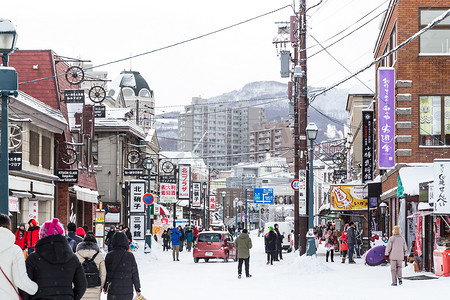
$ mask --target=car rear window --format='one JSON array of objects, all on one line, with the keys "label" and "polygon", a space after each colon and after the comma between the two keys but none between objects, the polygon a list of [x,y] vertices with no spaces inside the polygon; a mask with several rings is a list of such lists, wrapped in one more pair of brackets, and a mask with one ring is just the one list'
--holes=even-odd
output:
[{"label": "car rear window", "polygon": [[211,233],[207,233],[203,234],[200,234],[198,238],[198,241],[201,242],[221,242],[221,234]]}]

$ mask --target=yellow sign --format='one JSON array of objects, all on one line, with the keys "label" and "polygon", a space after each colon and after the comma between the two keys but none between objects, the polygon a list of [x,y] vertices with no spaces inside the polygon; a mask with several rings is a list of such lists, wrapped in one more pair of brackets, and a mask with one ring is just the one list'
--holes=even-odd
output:
[{"label": "yellow sign", "polygon": [[366,199],[368,195],[367,190],[364,186],[347,186],[341,185],[339,186],[331,186],[330,190],[331,198],[331,210],[367,210],[368,206],[368,200]]},{"label": "yellow sign", "polygon": [[153,234],[162,234],[162,227],[158,226],[154,226],[152,227],[153,231]]},{"label": "yellow sign", "polygon": [[95,216],[95,222],[98,223],[104,223],[105,221],[105,211],[96,211]]}]

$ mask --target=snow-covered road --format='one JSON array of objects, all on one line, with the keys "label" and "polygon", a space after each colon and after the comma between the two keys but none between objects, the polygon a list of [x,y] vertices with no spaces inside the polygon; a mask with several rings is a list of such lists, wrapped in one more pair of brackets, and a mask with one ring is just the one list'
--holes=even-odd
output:
[{"label": "snow-covered road", "polygon": [[[322,244],[319,249],[319,255],[316,260],[309,257],[299,257],[297,253],[283,253],[285,260],[266,266],[266,256],[264,252],[263,238],[252,234],[253,247],[251,251],[250,268],[251,278],[237,279],[237,262],[222,263],[222,260],[194,263],[191,252],[184,251],[180,253],[180,261],[176,262],[172,260],[171,251],[162,253],[162,248],[158,245],[153,245],[152,254],[143,254],[142,247],[135,253],[138,263],[143,295],[148,299],[231,299],[304,299],[309,296],[318,299],[334,298],[345,299],[444,299],[450,297],[450,277],[428,280],[404,280],[403,286],[393,287],[389,286],[391,282],[389,265],[385,266],[372,267],[364,265],[362,259],[356,259],[357,265],[341,264],[339,256],[335,258],[335,263],[326,263]],[[412,265],[408,265],[403,272],[404,277],[409,276],[420,275],[412,271]],[[431,275],[430,273],[419,273]]]}]

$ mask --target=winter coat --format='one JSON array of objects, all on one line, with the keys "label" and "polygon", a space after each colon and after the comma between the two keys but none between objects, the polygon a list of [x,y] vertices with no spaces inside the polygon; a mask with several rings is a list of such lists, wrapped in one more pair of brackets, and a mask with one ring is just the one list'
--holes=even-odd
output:
[{"label": "winter coat", "polygon": [[76,252],[76,249],[77,245],[83,241],[83,238],[77,235],[76,234],[74,231],[68,231],[68,237],[76,242],[74,243],[75,247],[73,247],[73,252]]},{"label": "winter coat", "polygon": [[161,238],[162,237],[164,243],[169,243],[171,238],[168,232],[166,231],[162,234]]},{"label": "winter coat", "polygon": [[273,231],[269,231],[265,236],[265,249],[266,253],[273,252],[277,250],[277,234]]},{"label": "winter coat", "polygon": [[389,256],[390,261],[391,260],[397,260],[402,261],[407,254],[407,246],[404,238],[399,234],[398,235],[394,235],[390,237],[386,246],[385,255],[385,256]]},{"label": "winter coat", "polygon": [[27,238],[27,232],[26,230],[22,230],[18,229],[15,233],[15,244],[19,246],[22,250],[25,250],[27,247],[27,242],[26,244]]},{"label": "winter coat", "polygon": [[[334,247],[337,243],[337,232],[334,230],[327,230],[324,234],[325,239],[326,243],[325,242],[325,247]],[[333,237],[331,240],[330,237]]]},{"label": "winter coat", "polygon": [[281,249],[282,243],[283,237],[284,239],[283,235],[280,234],[282,233],[280,233],[278,228],[276,228],[275,231],[277,235],[277,248],[280,249]]},{"label": "winter coat", "polygon": [[351,225],[347,230],[347,244],[356,244],[356,239],[355,230]]},{"label": "winter coat", "polygon": [[87,287],[87,283],[83,268],[76,255],[74,254],[65,237],[61,235],[52,235],[39,240],[36,244],[36,250],[27,257],[26,264],[27,270],[29,277],[37,283],[39,287],[38,292],[33,296],[23,295],[22,300],[33,299],[69,300],[73,299],[77,300],[81,299]]},{"label": "winter coat", "polygon": [[172,246],[180,245],[180,239],[181,235],[180,231],[177,230],[177,228],[173,228],[172,231],[171,236],[172,242]]},{"label": "winter coat", "polygon": [[29,227],[29,228],[26,235],[27,239],[26,243],[28,248],[31,247],[35,247],[36,243],[39,239],[39,235],[40,227],[38,226],[34,226],[36,227]]},{"label": "winter coat", "polygon": [[125,231],[125,233],[130,244],[132,241],[132,235],[130,230],[129,229]]},{"label": "winter coat", "polygon": [[236,238],[235,242],[235,246],[237,250],[237,257],[240,258],[245,259],[250,257],[250,251],[249,251],[252,247],[252,243],[251,239],[247,233],[242,233]]},{"label": "winter coat", "polygon": [[194,228],[193,233],[193,234],[195,240],[198,236],[199,234],[199,232],[197,228]]},{"label": "winter coat", "polygon": [[107,281],[111,281],[111,286],[109,290],[107,300],[131,300],[133,297],[133,284],[136,291],[140,291],[141,286],[140,283],[138,270],[134,255],[132,252],[127,251],[129,246],[127,236],[121,232],[117,232],[112,238],[111,242],[112,244],[113,250],[106,255],[105,262],[107,274]]},{"label": "winter coat", "polygon": [[192,242],[194,238],[193,235],[193,234],[191,230],[187,230],[185,235],[187,243],[188,242]]},{"label": "winter coat", "polygon": [[[6,228],[0,227],[0,265],[2,270],[13,284],[14,286],[23,290],[30,294],[33,294],[37,292],[38,288],[37,284],[30,280],[26,272],[25,259],[22,251],[19,246],[15,245],[15,238],[12,232]],[[14,300],[18,299],[17,293],[4,275],[0,271],[0,299],[5,300]]]},{"label": "winter coat", "polygon": [[106,236],[105,240],[105,244],[109,246],[112,238],[113,236],[116,232],[116,230],[110,230]]},{"label": "winter coat", "polygon": [[101,290],[104,285],[106,278],[106,270],[104,258],[100,252],[99,246],[95,243],[91,242],[82,242],[77,245],[77,250],[76,255],[82,264],[86,259],[90,259],[97,253],[98,253],[94,260],[96,264],[99,271],[99,276],[101,280],[101,285],[97,287],[87,288],[87,289],[82,299],[85,300],[99,300],[101,295]]}]

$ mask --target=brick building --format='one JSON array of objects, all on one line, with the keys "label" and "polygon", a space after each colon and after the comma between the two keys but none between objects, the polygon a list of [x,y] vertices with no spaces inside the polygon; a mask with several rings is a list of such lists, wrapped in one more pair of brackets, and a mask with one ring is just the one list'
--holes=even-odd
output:
[{"label": "brick building", "polygon": [[[392,105],[385,105],[383,101],[384,81],[375,106],[376,119],[376,142],[378,146],[376,152],[377,174],[381,175],[382,193],[379,200],[388,206],[384,231],[389,235],[394,225],[399,224],[406,232],[408,247],[416,239],[412,224],[413,220],[406,217],[419,210],[418,201],[419,183],[430,179],[424,168],[429,168],[434,159],[450,158],[450,151],[447,147],[450,143],[450,53],[449,45],[450,37],[450,22],[448,18],[376,65],[377,83],[383,78],[379,74],[380,68],[393,68],[394,76],[390,86],[394,94]],[[407,0],[399,1],[391,0],[388,9],[381,26],[374,53],[375,59],[388,52],[423,28],[450,7],[450,0],[437,2],[433,0]],[[392,139],[392,156],[395,161],[392,167],[380,168],[380,160],[384,154],[384,146],[387,141]],[[384,130],[378,130],[377,126],[384,122],[385,111],[391,111],[394,119],[393,128],[387,127],[391,132],[392,136],[386,136]],[[429,255],[424,261],[426,270],[433,268]],[[425,221],[433,222],[433,216],[428,215]],[[432,226],[428,225],[428,231],[432,232]]]}]

